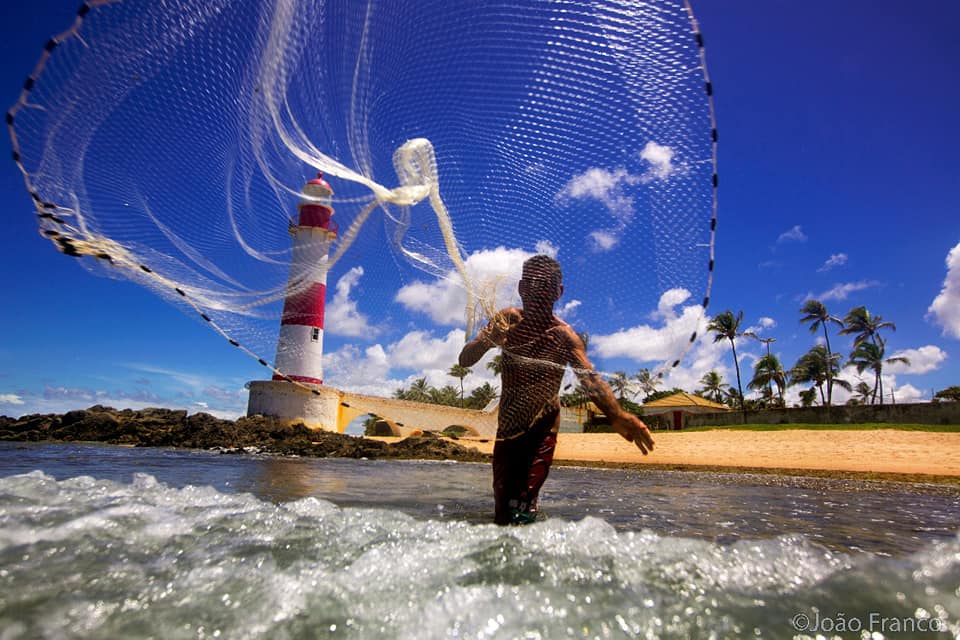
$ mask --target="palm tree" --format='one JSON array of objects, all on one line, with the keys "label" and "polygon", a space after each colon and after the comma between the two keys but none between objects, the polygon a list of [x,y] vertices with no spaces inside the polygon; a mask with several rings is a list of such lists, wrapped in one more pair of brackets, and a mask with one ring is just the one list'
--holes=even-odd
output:
[{"label": "palm tree", "polygon": [[815,387],[811,387],[803,391],[801,391],[799,395],[802,407],[809,407],[814,405],[816,401],[816,396],[817,390]]},{"label": "palm tree", "polygon": [[824,384],[827,383],[829,389],[830,384],[835,384],[849,391],[852,387],[849,382],[835,377],[840,373],[839,354],[831,354],[828,348],[823,345],[816,345],[800,358],[789,373],[789,384],[813,383],[819,390],[822,404],[829,407],[829,396],[824,395]]},{"label": "palm tree", "polygon": [[502,372],[502,354],[497,354],[487,363],[486,367],[491,370],[492,370],[495,375],[499,376]]},{"label": "palm tree", "polygon": [[472,408],[481,409],[485,408],[497,395],[497,389],[488,382],[485,382],[473,390],[467,402]]},{"label": "palm tree", "polygon": [[[800,310],[804,316],[800,319],[801,324],[810,323],[810,329],[811,333],[816,333],[822,326],[826,345],[827,355],[832,356],[833,353],[830,345],[827,325],[832,323],[843,328],[843,322],[839,318],[829,315],[825,306],[821,301],[811,299],[806,302]],[[826,395],[826,406],[830,406],[832,398],[833,378],[833,367],[828,367],[826,375],[827,394]]]},{"label": "palm tree", "polygon": [[850,310],[843,320],[844,328],[840,330],[838,334],[855,334],[854,343],[855,347],[868,340],[876,344],[882,344],[883,340],[879,335],[880,329],[889,329],[896,330],[896,324],[885,320],[879,315],[873,316],[865,306],[859,306]]},{"label": "palm tree", "polygon": [[[582,384],[577,383],[571,392],[565,394],[560,398],[566,407],[576,407],[580,409],[584,408],[590,399],[585,389]],[[569,384],[566,388],[570,388]]]},{"label": "palm tree", "polygon": [[613,374],[610,382],[610,386],[619,400],[623,400],[625,392],[629,384],[627,374],[623,371],[618,371]]},{"label": "palm tree", "polygon": [[767,355],[770,355],[770,344],[776,341],[776,338],[772,337],[764,338],[760,338],[754,334],[750,333],[748,334],[744,334],[750,336],[762,343],[766,346]]},{"label": "palm tree", "polygon": [[435,388],[431,388],[429,394],[429,401],[435,404],[450,406],[457,406],[458,396],[457,389],[451,385],[446,385],[439,389]]},{"label": "palm tree", "polygon": [[638,383],[639,389],[638,393],[644,393],[644,401],[650,394],[655,392],[657,387],[662,381],[660,376],[654,376],[648,368],[642,368],[631,378]]},{"label": "palm tree", "polygon": [[712,370],[702,376],[699,382],[702,386],[700,392],[706,397],[716,402],[722,402],[724,388],[730,386],[722,381],[722,377],[716,370]]},{"label": "palm tree", "polygon": [[879,405],[883,404],[882,370],[884,363],[900,363],[909,364],[909,358],[898,356],[884,359],[885,351],[882,339],[878,343],[870,342],[860,342],[851,354],[848,364],[856,367],[858,373],[862,374],[864,370],[871,369],[875,374],[875,380],[871,404],[875,403],[879,391],[880,400]]},{"label": "palm tree", "polygon": [[715,332],[714,342],[718,342],[725,339],[729,340],[731,344],[737,377],[739,395],[740,399],[741,411],[743,412],[744,422],[746,422],[746,410],[744,405],[740,370],[735,347],[735,339],[743,334],[738,330],[744,316],[741,310],[735,317],[729,309],[711,319],[707,326],[707,330]]},{"label": "palm tree", "polygon": [[867,383],[861,380],[854,388],[854,390],[857,395],[855,399],[860,404],[868,405],[871,401],[874,393],[874,388]]},{"label": "palm tree", "polygon": [[463,408],[463,399],[464,393],[463,382],[464,378],[472,372],[471,369],[462,366],[458,364],[454,364],[447,373],[449,375],[460,379],[460,407]]},{"label": "palm tree", "polygon": [[744,407],[745,403],[744,396],[735,389],[729,388],[724,393],[723,402],[733,408],[740,407]]},{"label": "palm tree", "polygon": [[428,385],[425,377],[417,379],[406,393],[403,399],[417,402],[426,403],[431,402],[431,393],[432,388]]},{"label": "palm tree", "polygon": [[784,406],[783,392],[786,385],[786,374],[778,358],[772,354],[768,354],[758,359],[754,366],[754,375],[752,380],[748,384],[748,388],[756,390],[765,388],[769,388],[771,384],[776,384],[781,406]]},{"label": "palm tree", "polygon": [[[749,337],[758,341],[765,344],[766,348],[767,356],[771,356],[770,345],[771,343],[776,341],[776,338],[770,337],[766,338],[762,338],[752,332],[744,332],[743,335]],[[769,390],[771,397],[772,395],[772,389]],[[781,394],[781,402],[782,400],[782,392]],[[748,383],[748,389],[750,386]]]}]

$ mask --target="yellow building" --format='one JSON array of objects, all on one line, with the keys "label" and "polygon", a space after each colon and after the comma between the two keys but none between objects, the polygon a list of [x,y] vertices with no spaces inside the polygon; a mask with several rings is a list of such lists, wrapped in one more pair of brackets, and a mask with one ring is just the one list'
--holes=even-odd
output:
[{"label": "yellow building", "polygon": [[672,429],[677,430],[682,429],[685,414],[695,414],[725,412],[732,410],[723,404],[717,403],[702,397],[684,392],[679,392],[642,405],[643,415],[648,416],[672,414]]}]

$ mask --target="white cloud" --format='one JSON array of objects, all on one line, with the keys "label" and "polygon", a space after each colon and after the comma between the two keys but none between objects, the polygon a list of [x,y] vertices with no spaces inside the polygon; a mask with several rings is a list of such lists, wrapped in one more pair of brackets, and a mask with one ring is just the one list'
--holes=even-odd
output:
[{"label": "white cloud", "polygon": [[[678,366],[670,369],[666,372],[660,389],[668,389],[676,387],[692,392],[702,387],[699,381],[703,375],[713,370],[717,371],[730,388],[735,389],[737,385],[736,374],[732,364],[727,365],[725,360],[730,352],[729,341],[714,342],[711,337],[704,335]],[[742,361],[745,356],[738,348],[738,355]],[[742,371],[744,383],[750,378]]]},{"label": "white cloud", "polygon": [[[227,379],[223,377],[169,369],[138,363],[125,363],[124,367],[170,379],[173,384],[173,391],[167,393],[168,396],[179,389],[183,397],[194,398],[194,394],[206,397],[198,402],[207,401],[207,407],[204,411],[219,418],[233,419],[246,414],[247,393],[243,386],[244,379]],[[132,392],[126,392],[121,390],[99,391],[94,394],[109,395],[111,399],[95,398],[99,403],[120,408],[140,409],[149,407],[182,408],[186,406],[182,398],[165,397],[142,388]],[[89,401],[91,391],[83,389],[72,390],[77,400]],[[57,388],[48,387],[44,394],[49,397]],[[170,387],[169,383],[161,381],[156,386]]]},{"label": "white cloud", "polygon": [[[852,293],[880,285],[878,281],[860,281],[848,283],[839,283],[830,289],[815,297],[821,301],[834,300],[844,300]],[[812,297],[808,295],[808,299]]]},{"label": "white cloud", "polygon": [[122,409],[141,410],[147,408],[187,409],[194,412],[200,410],[223,419],[235,419],[245,414],[246,404],[246,391],[240,387],[230,392],[230,402],[221,404],[188,399],[189,393],[181,393],[178,397],[165,397],[140,389],[132,391],[83,388],[81,387],[47,386],[38,394],[28,394],[21,415],[31,413],[54,413],[61,414],[72,410],[85,409],[97,404]]},{"label": "white cloud", "polygon": [[559,250],[560,249],[547,240],[541,240],[536,243],[535,248],[536,253],[547,255],[554,258],[558,255]]},{"label": "white cloud", "polygon": [[359,312],[356,301],[350,298],[351,291],[359,282],[364,273],[364,269],[359,266],[350,269],[337,281],[335,293],[325,309],[324,330],[334,334],[344,336],[376,336],[377,330],[369,325],[367,317]]},{"label": "white cloud", "polygon": [[[476,252],[466,259],[467,272],[477,288],[475,294],[478,300],[484,300],[497,309],[518,304],[517,286],[524,261],[534,255],[521,249],[508,249],[502,246],[495,249]],[[436,323],[449,326],[464,325],[467,296],[460,274],[453,270],[443,278],[430,283],[417,281],[401,288],[396,295],[396,301],[409,310],[425,313]]]},{"label": "white cloud", "polygon": [[622,184],[631,180],[631,176],[626,169],[620,168],[612,171],[594,167],[572,178],[561,191],[562,196],[577,199],[589,198],[598,200],[612,209],[617,208],[611,205],[620,197],[619,190]]},{"label": "white cloud", "polygon": [[[845,380],[855,387],[860,380],[867,382],[872,387],[874,379],[871,371],[867,370],[862,374],[858,374],[855,367],[851,366],[844,366],[835,378]],[[833,388],[831,401],[833,405],[841,405],[846,403],[856,393],[848,391],[834,384]],[[827,390],[825,384],[824,386],[824,394]],[[883,382],[886,384],[886,377]],[[805,385],[804,388],[808,387],[810,385]],[[818,394],[818,404],[820,399]]]},{"label": "white cloud", "polygon": [[947,273],[940,293],[934,300],[928,309],[928,317],[932,317],[935,323],[942,327],[944,335],[960,340],[960,242],[948,254],[946,259]]},{"label": "white cloud", "polygon": [[[898,403],[920,402],[930,401],[923,392],[910,384],[898,385],[896,375],[887,372],[893,365],[885,367],[882,377],[882,383],[884,396],[883,400],[884,404],[889,404],[894,401]],[[862,374],[858,374],[854,366],[845,366],[837,377],[846,381],[855,387],[860,381],[865,382],[871,389],[876,381],[872,370],[865,370]],[[836,406],[845,404],[849,399],[858,395],[854,392],[848,391],[838,386],[834,386],[832,396],[832,403]],[[799,403],[799,391],[806,389],[809,385],[790,387],[785,393],[788,406]],[[818,406],[821,402],[818,390],[817,400]]]},{"label": "white cloud", "polygon": [[587,234],[593,251],[608,251],[618,244],[620,234],[634,217],[634,198],[625,191],[629,187],[648,183],[658,180],[666,180],[680,170],[674,163],[675,152],[673,148],[649,141],[637,156],[648,165],[642,174],[634,174],[624,168],[607,169],[598,167],[592,167],[573,177],[560,191],[556,197],[561,201],[568,199],[590,199],[601,202],[616,222],[611,227],[603,229],[595,229]]},{"label": "white cloud", "polygon": [[46,386],[42,393],[42,397],[46,400],[63,400],[87,402],[94,402],[105,395],[105,391],[98,391],[85,388],[81,388],[58,386]]},{"label": "white cloud", "polygon": [[15,405],[23,405],[24,401],[21,396],[11,393],[6,394],[0,394],[0,404]]},{"label": "white cloud", "polygon": [[619,235],[634,216],[634,200],[624,193],[624,187],[637,182],[640,179],[621,168],[612,171],[600,168],[590,168],[583,173],[572,178],[556,197],[560,200],[569,199],[591,199],[599,201],[606,207],[615,222],[612,227],[604,229],[594,229],[587,234],[591,249],[598,252],[612,250],[619,242]]},{"label": "white cloud", "polygon": [[556,316],[562,319],[566,319],[572,317],[575,313],[577,308],[582,304],[580,300],[571,300],[558,308],[555,312]]},{"label": "white cloud", "polygon": [[655,320],[670,320],[675,319],[677,315],[675,307],[686,301],[692,295],[688,290],[681,288],[673,288],[664,292],[659,299],[657,311],[651,313],[651,318]]},{"label": "white cloud", "polygon": [[[460,382],[446,373],[456,362],[465,341],[463,330],[455,329],[438,338],[425,331],[414,331],[405,335],[399,340],[387,345],[375,344],[362,351],[353,344],[324,355],[325,382],[342,390],[389,398],[400,387],[408,387],[418,378],[424,377],[429,385],[439,387]],[[499,381],[486,366],[498,352],[493,349],[471,368],[471,373],[464,381],[465,392],[469,394],[472,389],[486,382],[499,387]],[[398,371],[412,371],[407,375],[399,378]]]},{"label": "white cloud", "polygon": [[761,328],[766,329],[771,329],[776,327],[777,325],[776,321],[772,318],[768,317],[760,317],[758,321]]},{"label": "white cloud", "polygon": [[355,345],[347,345],[338,350],[324,354],[324,373],[325,383],[343,390],[378,396],[390,396],[401,384],[400,380],[390,378],[390,367],[389,360],[382,346],[376,343],[362,351]]},{"label": "white cloud", "polygon": [[[912,384],[907,384],[894,388],[892,385],[888,387],[885,382],[885,395],[889,396],[888,388],[893,389],[893,398],[898,403],[924,402],[928,402],[930,398],[923,391],[916,388]],[[885,404],[892,399],[888,397],[884,399]]]},{"label": "white cloud", "polygon": [[616,247],[619,243],[619,238],[614,232],[606,230],[594,230],[587,235],[591,242],[591,248],[595,251],[608,251]]},{"label": "white cloud", "polygon": [[675,153],[672,148],[649,141],[640,153],[640,157],[651,165],[648,171],[643,177],[643,181],[649,181],[655,179],[665,179],[676,172],[676,168],[672,163]]},{"label": "white cloud", "polygon": [[389,346],[386,351],[389,364],[393,367],[399,367],[418,370],[437,369],[447,370],[457,362],[459,354],[465,342],[463,330],[456,329],[451,331],[443,338],[435,338],[431,335],[422,331],[415,331],[407,334],[399,341]]},{"label": "white cloud", "polygon": [[679,314],[672,307],[681,304],[689,297],[690,293],[680,289],[674,289],[666,292],[661,296],[656,316],[665,321],[663,326],[640,325],[619,331],[609,335],[591,335],[590,348],[602,358],[627,357],[640,362],[663,361],[681,352],[694,329],[701,335],[705,328],[705,321],[702,317],[702,308],[698,305],[685,306]]},{"label": "white cloud", "polygon": [[803,232],[800,225],[796,225],[789,230],[781,234],[777,239],[777,243],[779,244],[787,242],[804,242],[807,240],[807,236]]},{"label": "white cloud", "polygon": [[836,267],[846,264],[848,257],[845,253],[840,253],[838,254],[832,254],[817,271],[820,272],[825,272]]},{"label": "white cloud", "polygon": [[924,374],[936,370],[947,357],[947,353],[932,344],[915,349],[906,349],[897,351],[892,357],[906,357],[911,364],[892,363],[884,367],[884,371],[901,374]]},{"label": "white cloud", "polygon": [[157,367],[140,363],[124,363],[123,366],[138,371],[166,377],[170,378],[182,386],[195,389],[204,387],[214,382],[214,379],[190,372],[179,371]]}]

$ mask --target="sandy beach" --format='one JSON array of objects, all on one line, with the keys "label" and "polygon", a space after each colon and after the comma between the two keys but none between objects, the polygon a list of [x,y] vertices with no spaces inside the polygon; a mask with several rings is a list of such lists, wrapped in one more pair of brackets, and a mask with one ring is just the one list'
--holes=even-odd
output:
[{"label": "sandy beach", "polygon": [[[558,439],[556,461],[561,461],[626,465],[649,465],[655,467],[729,467],[734,468],[852,472],[859,474],[882,474],[946,476],[960,477],[960,434],[885,430],[850,431],[796,430],[766,432],[727,430],[691,432],[655,432],[656,449],[646,456],[616,434],[561,433]],[[492,453],[493,443],[469,441],[469,445],[488,453]]]}]

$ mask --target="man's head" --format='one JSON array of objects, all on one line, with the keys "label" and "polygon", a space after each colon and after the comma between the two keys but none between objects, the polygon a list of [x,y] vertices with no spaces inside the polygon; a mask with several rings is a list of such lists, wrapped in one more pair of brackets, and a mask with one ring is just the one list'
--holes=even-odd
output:
[{"label": "man's head", "polygon": [[525,309],[529,309],[538,307],[551,309],[563,292],[562,275],[560,264],[552,257],[543,254],[533,256],[524,262],[518,290]]}]

